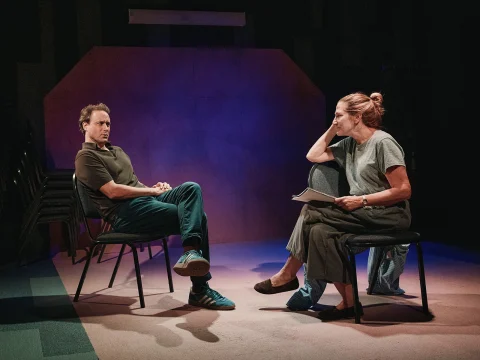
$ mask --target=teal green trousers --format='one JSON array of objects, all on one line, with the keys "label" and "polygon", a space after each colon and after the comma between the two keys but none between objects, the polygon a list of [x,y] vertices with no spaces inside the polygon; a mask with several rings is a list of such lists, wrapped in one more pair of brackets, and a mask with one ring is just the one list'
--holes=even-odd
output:
[{"label": "teal green trousers", "polygon": [[[196,182],[186,182],[158,196],[143,196],[126,201],[118,210],[113,226],[114,231],[129,233],[160,233],[166,236],[173,235],[181,235],[182,246],[198,246],[204,258],[210,261],[207,219],[204,211],[201,187]],[[207,273],[204,277],[191,277],[192,283],[196,285],[201,285],[211,279],[211,274]]]}]

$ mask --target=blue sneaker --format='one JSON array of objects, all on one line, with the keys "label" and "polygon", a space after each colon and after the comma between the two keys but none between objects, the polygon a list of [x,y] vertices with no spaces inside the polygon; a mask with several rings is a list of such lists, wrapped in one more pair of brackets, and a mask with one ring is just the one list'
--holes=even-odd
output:
[{"label": "blue sneaker", "polygon": [[214,310],[231,310],[235,309],[235,303],[230,300],[226,298],[216,291],[210,288],[207,283],[203,288],[201,292],[195,294],[191,289],[190,291],[188,303],[190,305],[201,307]]},{"label": "blue sneaker", "polygon": [[182,255],[174,266],[173,269],[176,273],[182,276],[194,276],[196,277],[205,275],[209,272],[210,266],[209,262],[204,258],[202,256],[199,251],[193,250],[189,250]]}]

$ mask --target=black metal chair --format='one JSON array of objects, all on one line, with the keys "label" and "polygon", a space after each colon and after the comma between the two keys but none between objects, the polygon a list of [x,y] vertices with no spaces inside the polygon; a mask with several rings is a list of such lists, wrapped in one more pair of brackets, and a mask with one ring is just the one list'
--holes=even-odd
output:
[{"label": "black metal chair", "polygon": [[[410,231],[403,231],[403,232],[380,234],[370,234],[354,235],[348,238],[345,244],[349,254],[349,259],[350,265],[349,272],[351,279],[354,295],[354,304],[356,316],[355,323],[361,323],[359,312],[360,304],[359,300],[355,257],[359,248],[380,247],[385,254],[393,245],[410,244],[415,244],[417,249],[418,265],[422,303],[422,310],[426,315],[430,315],[428,305],[424,266],[423,255],[421,244],[421,237],[418,232]],[[308,180],[309,186],[315,189],[338,197],[349,193],[349,187],[343,170],[333,162],[328,163],[314,164],[310,171]],[[379,256],[377,261],[374,265],[373,278],[368,287],[367,294],[371,295],[374,286],[376,282],[380,266],[384,256]]]},{"label": "black metal chair", "polygon": [[108,244],[118,244],[122,245],[121,250],[117,259],[108,287],[112,287],[120,263],[125,249],[127,245],[131,248],[133,256],[135,268],[137,284],[141,307],[144,308],[145,306],[138,254],[136,248],[136,244],[147,243],[157,240],[162,239],[170,292],[174,292],[168,249],[168,245],[164,234],[142,234],[122,233],[111,231],[102,232],[96,236],[93,236],[88,219],[101,219],[101,216],[88,195],[85,185],[75,177],[75,173],[73,176],[73,185],[75,194],[80,205],[84,224],[91,241],[91,245],[87,255],[87,259],[74,298],[74,302],[78,301],[92,257],[97,247]]},{"label": "black metal chair", "polygon": [[31,261],[30,256],[32,255],[36,258],[41,254],[30,254],[32,242],[31,234],[36,227],[41,224],[49,224],[57,222],[65,223],[67,230],[66,242],[69,254],[72,258],[72,263],[75,263],[75,253],[77,238],[76,225],[78,221],[78,213],[73,194],[73,188],[70,190],[50,190],[48,191],[40,189],[40,185],[30,178],[28,172],[19,167],[14,174],[12,180],[23,210],[23,215],[20,233],[18,237],[19,245],[18,255],[21,265],[24,265]]}]

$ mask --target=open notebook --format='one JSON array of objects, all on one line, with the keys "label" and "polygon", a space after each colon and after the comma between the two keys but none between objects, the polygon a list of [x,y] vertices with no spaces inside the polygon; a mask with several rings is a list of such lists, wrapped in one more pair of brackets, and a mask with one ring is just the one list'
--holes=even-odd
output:
[{"label": "open notebook", "polygon": [[317,201],[330,202],[334,202],[335,197],[319,191],[313,189],[309,187],[308,187],[298,195],[292,195],[292,200],[304,202]]}]

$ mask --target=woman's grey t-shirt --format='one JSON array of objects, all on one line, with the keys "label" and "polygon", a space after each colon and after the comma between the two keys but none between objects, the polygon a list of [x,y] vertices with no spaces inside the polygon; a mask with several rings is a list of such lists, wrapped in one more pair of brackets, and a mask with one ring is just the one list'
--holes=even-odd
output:
[{"label": "woman's grey t-shirt", "polygon": [[397,141],[387,132],[380,130],[376,130],[372,136],[362,144],[358,145],[353,138],[347,137],[330,146],[335,159],[346,171],[347,180],[350,187],[350,195],[360,196],[378,192],[391,188],[385,175],[388,168],[394,166],[405,166],[404,151]]}]

